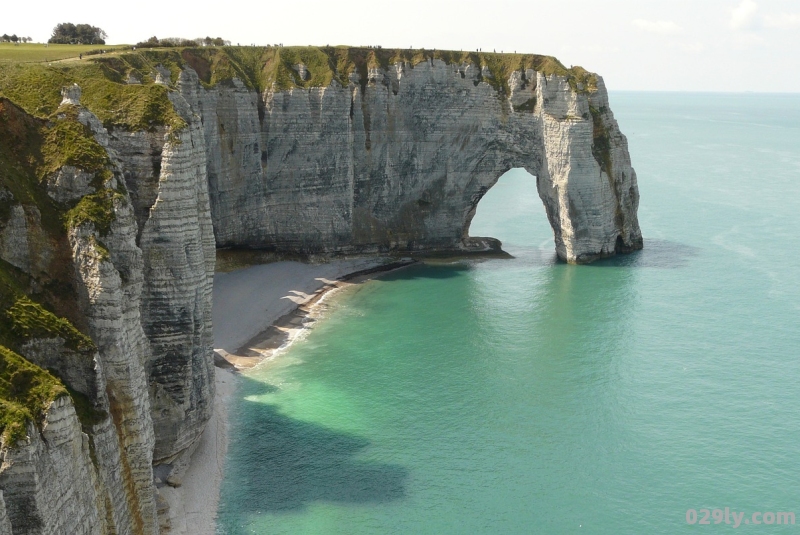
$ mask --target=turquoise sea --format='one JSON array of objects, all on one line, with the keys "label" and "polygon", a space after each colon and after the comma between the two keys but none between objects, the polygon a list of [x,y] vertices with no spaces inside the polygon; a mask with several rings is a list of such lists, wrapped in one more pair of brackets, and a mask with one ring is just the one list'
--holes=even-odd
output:
[{"label": "turquoise sea", "polygon": [[705,509],[746,513],[793,512],[800,516],[800,165],[800,95],[652,93],[611,93],[611,105],[628,141],[641,192],[640,218],[646,250],[587,266],[570,266],[555,261],[551,233],[532,178],[518,169],[507,173],[480,203],[471,234],[498,237],[514,258],[414,266],[336,295],[313,330],[272,364],[245,375],[231,414],[231,443],[222,490],[218,531],[225,534],[662,534],[739,532],[797,533],[800,525],[714,524],[687,524],[687,511]]}]

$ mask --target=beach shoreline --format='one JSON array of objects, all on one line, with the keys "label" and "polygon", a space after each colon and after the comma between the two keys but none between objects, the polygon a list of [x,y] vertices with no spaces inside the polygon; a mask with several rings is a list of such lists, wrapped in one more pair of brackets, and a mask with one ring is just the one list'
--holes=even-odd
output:
[{"label": "beach shoreline", "polygon": [[215,274],[213,319],[214,325],[215,381],[214,410],[185,471],[179,479],[159,488],[159,496],[169,507],[168,532],[172,534],[214,535],[225,459],[229,440],[229,408],[237,390],[238,373],[274,357],[276,353],[289,347],[303,331],[312,327],[320,305],[331,292],[369,280],[378,275],[413,265],[415,260],[382,257],[337,260],[316,264],[282,261],[239,268],[229,272]]},{"label": "beach shoreline", "polygon": [[287,349],[298,337],[303,332],[310,328],[319,316],[319,305],[333,292],[371,279],[378,275],[406,267],[416,262],[409,260],[402,260],[368,266],[349,273],[344,273],[334,280],[316,278],[321,283],[318,288],[293,301],[296,305],[283,315],[276,318],[234,351],[229,351],[223,348],[215,348],[215,362],[218,366],[242,371],[250,369],[257,365],[274,357],[276,353]]}]

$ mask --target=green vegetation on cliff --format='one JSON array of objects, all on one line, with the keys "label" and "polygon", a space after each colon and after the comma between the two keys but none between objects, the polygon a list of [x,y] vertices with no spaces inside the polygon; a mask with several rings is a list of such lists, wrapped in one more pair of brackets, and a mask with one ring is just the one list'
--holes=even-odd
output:
[{"label": "green vegetation on cliff", "polygon": [[[440,60],[449,65],[474,65],[488,68],[491,76],[484,80],[498,90],[508,92],[507,82],[512,72],[530,69],[549,75],[565,76],[576,91],[592,91],[596,89],[597,76],[579,67],[567,68],[556,59],[550,56],[523,54],[449,51],[443,50],[370,48],[340,46],[308,47],[232,47],[184,49],[179,56],[196,71],[204,83],[212,85],[237,77],[249,87],[261,91],[268,89],[285,90],[294,87],[326,87],[334,79],[344,86],[350,84],[350,74],[358,73],[362,85],[366,84],[368,70],[374,68],[386,69],[398,63],[406,63],[412,67],[425,61]],[[308,70],[304,79],[296,68],[300,63]],[[179,53],[172,51],[173,58]],[[122,54],[121,59],[130,55]]]},{"label": "green vegetation on cliff", "polygon": [[108,178],[110,174],[108,170],[111,163],[105,150],[94,138],[89,128],[78,121],[74,106],[67,106],[44,132],[44,142],[42,146],[44,161],[40,174],[46,176],[56,172],[64,166],[74,166],[84,171]]},{"label": "green vegetation on cliff", "polygon": [[[60,101],[60,87],[77,82],[83,90],[83,103],[109,126],[124,126],[141,129],[156,125],[173,125],[175,119],[167,108],[166,87],[153,84],[156,68],[163,68],[171,72],[170,82],[174,84],[181,68],[191,66],[205,85],[211,86],[238,78],[249,88],[259,91],[270,89],[285,90],[294,87],[326,87],[334,79],[343,85],[348,85],[352,74],[356,72],[364,85],[368,68],[387,68],[399,62],[414,66],[425,61],[438,60],[457,65],[470,64],[488,68],[491,75],[484,80],[498,90],[508,90],[507,79],[513,71],[532,69],[550,75],[566,76],[574,90],[591,91],[596,88],[596,76],[579,67],[567,68],[553,57],[540,55],[415,49],[389,49],[339,46],[261,47],[226,46],[156,49],[128,51],[110,56],[99,56],[79,64],[65,63],[54,66],[37,65],[38,69],[19,71],[20,66],[0,67],[0,90],[35,115],[52,113]],[[26,95],[26,89],[33,82],[44,88],[40,95]],[[296,67],[301,64],[307,68],[307,75],[303,78]],[[129,77],[139,80],[142,84],[125,84]]]},{"label": "green vegetation on cliff", "polygon": [[25,435],[27,421],[41,422],[42,412],[56,396],[66,392],[60,382],[50,374],[24,359],[25,343],[32,339],[62,338],[67,349],[81,353],[90,358],[95,349],[93,341],[72,323],[81,316],[77,308],[77,295],[72,284],[73,272],[66,235],[65,214],[69,207],[56,202],[47,195],[45,181],[47,175],[66,165],[72,165],[94,172],[100,181],[104,180],[109,163],[107,155],[70,110],[61,110],[62,117],[49,121],[33,118],[7,99],[0,98],[0,229],[7,222],[12,210],[22,208],[31,236],[41,236],[42,244],[29,240],[29,255],[38,256],[37,247],[44,247],[51,262],[41,271],[30,274],[0,259],[0,431],[6,444],[12,444]]},{"label": "green vegetation on cliff", "polygon": [[105,236],[110,232],[111,224],[115,219],[114,202],[115,199],[122,196],[122,193],[104,187],[95,193],[85,196],[72,208],[65,215],[65,220],[68,228],[74,228],[89,222],[93,223],[95,228],[101,236]]},{"label": "green vegetation on cliff", "polygon": [[12,335],[21,340],[39,338],[46,338],[59,337],[64,339],[67,347],[74,350],[94,350],[95,346],[91,338],[77,330],[70,322],[63,318],[59,318],[25,296],[20,296],[11,307],[5,311]]},{"label": "green vegetation on cliff", "polygon": [[[0,192],[8,192],[0,196],[0,224],[7,219],[14,204],[35,206],[40,214],[44,228],[55,240],[63,236],[64,225],[73,227],[89,221],[93,222],[101,234],[107,234],[114,219],[113,198],[121,193],[107,189],[106,184],[112,177],[111,163],[105,150],[94,138],[89,128],[78,121],[75,109],[70,106],[59,108],[49,121],[41,121],[29,116],[8,100],[0,97],[0,134],[4,136],[0,148]],[[92,186],[98,191],[81,199],[72,206],[59,205],[46,194],[45,181],[64,166],[73,166],[94,175]]]},{"label": "green vegetation on cliff", "polygon": [[69,394],[60,380],[48,372],[31,363],[16,353],[0,345],[0,437],[5,445],[12,445],[26,436],[26,423],[32,421],[41,426],[46,410],[55,399]]},{"label": "green vegetation on cliff", "polygon": [[[92,339],[80,331],[66,318],[58,316],[43,306],[40,302],[58,302],[60,297],[76,298],[70,287],[44,282],[42,291],[32,292],[32,277],[4,260],[0,260],[0,345],[20,352],[25,342],[34,339],[59,338],[63,339],[67,348],[76,351],[90,353],[96,349]],[[69,295],[54,295],[52,293],[61,291]]]},{"label": "green vegetation on cliff", "polygon": [[[50,118],[59,107],[62,100],[61,91],[63,87],[78,84],[82,90],[81,103],[98,117],[106,127],[121,127],[131,130],[152,130],[163,125],[178,129],[185,127],[185,123],[175,111],[168,97],[169,88],[158,84],[127,84],[123,77],[128,75],[113,69],[121,61],[117,58],[98,58],[97,60],[56,64],[51,66],[42,64],[0,64],[0,96],[5,96],[32,116],[40,118]],[[136,57],[142,57],[144,53],[137,53]]]},{"label": "green vegetation on cliff", "polygon": [[58,234],[63,226],[55,203],[47,194],[41,184],[40,173],[44,166],[43,149],[45,142],[45,123],[30,116],[6,99],[0,98],[0,224],[4,223],[10,214],[11,207],[15,204],[30,205],[36,206],[41,215],[42,224],[47,232]]},{"label": "green vegetation on cliff", "polygon": [[[91,359],[95,348],[93,341],[64,316],[81,318],[77,308],[77,295],[72,285],[73,269],[69,260],[64,217],[66,207],[55,202],[47,194],[44,181],[47,175],[64,165],[74,165],[93,172],[102,180],[109,164],[107,154],[69,111],[62,110],[64,118],[47,121],[32,117],[4,98],[0,98],[0,229],[5,224],[15,206],[22,208],[26,216],[26,226],[36,227],[52,260],[46,271],[32,275],[0,259],[0,432],[4,444],[12,445],[25,436],[27,421],[41,425],[44,411],[55,398],[68,393],[61,382],[51,374],[23,358],[25,343],[34,339],[61,338],[68,350],[76,351]],[[83,420],[91,421],[91,411],[85,410],[79,413]]]}]

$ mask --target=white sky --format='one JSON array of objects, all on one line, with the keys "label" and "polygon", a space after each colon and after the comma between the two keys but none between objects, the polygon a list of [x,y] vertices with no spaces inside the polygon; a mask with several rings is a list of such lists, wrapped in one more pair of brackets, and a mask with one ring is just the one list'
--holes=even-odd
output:
[{"label": "white sky", "polygon": [[419,1],[310,0],[191,2],[144,0],[8,1],[2,10],[0,33],[14,33],[44,42],[58,22],[88,23],[106,30],[110,43],[134,43],[152,36],[166,37],[220,36],[235,43],[318,45],[337,44],[449,49],[513,51],[555,55],[566,65],[580,65],[603,76],[611,90],[800,92],[800,0],[435,0]]}]

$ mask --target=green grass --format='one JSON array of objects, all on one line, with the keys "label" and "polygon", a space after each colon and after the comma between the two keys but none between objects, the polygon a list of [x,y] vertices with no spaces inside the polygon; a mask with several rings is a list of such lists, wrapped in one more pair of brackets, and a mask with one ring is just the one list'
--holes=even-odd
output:
[{"label": "green grass", "polygon": [[73,58],[79,58],[80,54],[84,54],[84,60],[94,56],[92,53],[102,50],[111,51],[118,51],[128,49],[130,45],[48,45],[36,43],[32,43],[15,45],[11,43],[0,43],[0,62],[50,62]]},{"label": "green grass", "polygon": [[20,296],[11,307],[4,312],[13,335],[22,340],[38,338],[48,338],[59,337],[65,340],[65,345],[70,349],[78,351],[89,351],[94,350],[95,346],[91,338],[77,330],[70,322],[63,318],[58,317],[46,310],[39,304],[32,301],[26,296]]},{"label": "green grass", "polygon": [[110,173],[108,169],[111,165],[107,152],[94,138],[90,129],[78,121],[74,106],[70,106],[62,112],[61,117],[51,123],[51,127],[45,130],[44,141],[42,148],[44,159],[44,164],[40,172],[42,178],[56,172],[61,168],[68,165],[76,167],[93,174],[107,178]]},{"label": "green grass", "polygon": [[26,437],[26,423],[32,421],[41,426],[46,410],[53,401],[69,393],[59,380],[48,372],[31,363],[16,353],[0,345],[0,437],[5,445],[14,445],[17,441]]},{"label": "green grass", "polygon": [[128,73],[118,71],[113,68],[115,58],[104,58],[103,60],[75,63],[63,63],[50,66],[43,64],[0,63],[0,96],[5,96],[32,116],[40,118],[50,118],[58,109],[62,100],[61,91],[63,87],[77,83],[82,89],[81,103],[101,120],[106,127],[121,127],[132,130],[146,130],[151,131],[160,126],[168,126],[176,130],[182,129],[186,124],[175,111],[168,97],[169,90],[163,86],[150,83],[131,85],[124,83],[123,77]]},{"label": "green grass", "polygon": [[74,58],[77,60],[82,53],[84,61],[92,57],[97,57],[99,51],[104,49],[108,53],[129,49],[130,45],[45,45],[41,43],[29,43],[17,45],[10,43],[0,43],[0,62],[4,61],[24,63],[49,62]]},{"label": "green grass", "polygon": [[[67,228],[74,228],[87,223],[92,223],[101,236],[105,236],[110,232],[111,224],[116,219],[114,208],[114,201],[122,196],[122,193],[104,187],[95,193],[84,196],[77,204],[66,213],[65,220]],[[107,258],[107,251],[102,245],[100,249],[103,257]]]},{"label": "green grass", "polygon": [[[487,68],[491,74],[483,81],[493,86],[501,96],[509,93],[507,81],[513,71],[532,69],[547,75],[553,74],[566,77],[571,87],[580,92],[596,91],[597,76],[579,67],[567,68],[554,57],[530,54],[506,54],[415,49],[381,49],[339,46],[335,47],[237,47],[232,46],[128,50],[108,55],[93,56],[85,60],[50,64],[38,63],[0,62],[0,96],[5,96],[36,117],[49,118],[57,109],[61,101],[61,87],[77,83],[82,89],[82,104],[100,118],[106,127],[121,127],[132,130],[152,130],[161,126],[169,126],[175,131],[185,127],[185,122],[177,115],[168,99],[169,88],[153,83],[156,66],[170,70],[170,84],[175,84],[182,68],[191,65],[204,85],[228,84],[236,77],[249,88],[261,92],[274,88],[279,91],[294,88],[325,87],[335,80],[346,86],[352,73],[357,72],[365,87],[367,70],[374,67],[386,68],[400,61],[412,66],[437,58],[448,64],[471,64]],[[302,62],[311,75],[303,81],[293,67]],[[125,83],[132,74],[143,83],[130,85]]]}]

